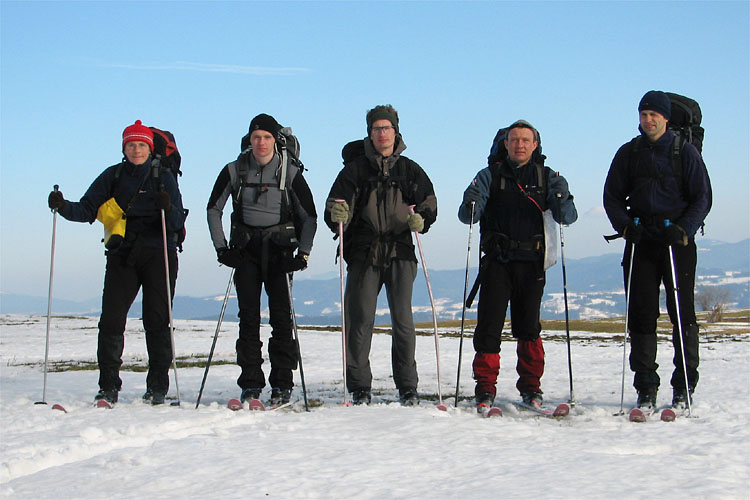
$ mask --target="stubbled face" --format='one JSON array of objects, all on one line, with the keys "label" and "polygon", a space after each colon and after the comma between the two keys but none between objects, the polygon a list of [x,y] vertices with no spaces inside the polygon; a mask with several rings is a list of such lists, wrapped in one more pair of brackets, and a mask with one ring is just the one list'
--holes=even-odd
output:
[{"label": "stubbled face", "polygon": [[130,141],[124,147],[124,154],[129,161],[135,165],[140,165],[146,162],[151,152],[149,144],[141,141]]},{"label": "stubbled face", "polygon": [[639,115],[641,128],[643,132],[651,142],[655,142],[666,132],[668,120],[664,116],[657,112],[652,110],[642,110]]},{"label": "stubbled face", "polygon": [[517,127],[510,130],[505,141],[506,146],[510,160],[521,166],[529,162],[533,153],[538,148],[538,143],[535,139],[535,135],[532,129],[524,127]]},{"label": "stubbled face", "polygon": [[383,156],[389,156],[393,153],[396,135],[395,128],[389,120],[385,119],[380,119],[373,122],[370,134],[370,138],[377,152]]},{"label": "stubbled face", "polygon": [[268,164],[272,159],[274,154],[275,140],[274,136],[270,132],[262,130],[253,130],[250,137],[252,149],[252,153],[257,163],[262,166]]}]

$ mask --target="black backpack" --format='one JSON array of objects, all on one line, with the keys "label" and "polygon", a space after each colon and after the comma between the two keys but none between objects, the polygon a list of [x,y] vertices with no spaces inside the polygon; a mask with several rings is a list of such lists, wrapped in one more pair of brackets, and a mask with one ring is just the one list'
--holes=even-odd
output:
[{"label": "black backpack", "polygon": [[[492,165],[504,161],[508,156],[508,152],[504,142],[511,127],[505,127],[498,130],[497,134],[493,140],[488,158],[488,165]],[[532,161],[543,166],[546,159],[546,156],[542,154],[542,150],[541,139],[538,131],[536,131],[538,142],[538,146],[532,155]]]},{"label": "black backpack", "polygon": [[[153,134],[153,142],[154,144],[152,154],[153,158],[152,163],[152,167],[158,167],[160,172],[165,169],[169,169],[172,173],[177,183],[179,184],[179,177],[182,176],[181,165],[181,156],[177,147],[174,135],[168,131],[159,129],[155,127],[149,127]],[[186,228],[183,226],[182,230],[174,234],[174,237],[180,252],[183,252],[183,245],[186,235]],[[115,171],[114,181],[112,187],[113,193],[121,175],[124,163],[122,161],[117,167]],[[187,217],[189,210],[184,208],[185,217]]]},{"label": "black backpack", "polygon": [[693,99],[678,94],[666,92],[671,102],[671,118],[668,123],[668,127],[676,135],[682,139],[682,145],[685,141],[689,142],[695,146],[699,153],[702,153],[702,146],[704,135],[704,129],[701,125],[702,117],[702,113],[699,104]]},{"label": "black backpack", "polygon": [[[699,104],[693,99],[678,94],[666,92],[671,102],[671,117],[668,123],[668,129],[674,133],[675,137],[671,146],[670,163],[672,173],[678,185],[682,188],[682,152],[684,145],[688,142],[694,145],[701,155],[704,135],[704,129],[701,125],[702,115]],[[635,165],[637,155],[643,135],[639,135],[630,141],[631,161],[631,166]]]}]

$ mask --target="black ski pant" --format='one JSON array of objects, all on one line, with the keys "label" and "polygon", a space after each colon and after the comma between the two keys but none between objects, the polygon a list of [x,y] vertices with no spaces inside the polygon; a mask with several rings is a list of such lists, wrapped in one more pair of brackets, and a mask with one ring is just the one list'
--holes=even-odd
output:
[{"label": "black ski pant", "polygon": [[[541,261],[512,261],[505,263],[493,259],[488,262],[481,279],[478,307],[478,318],[473,340],[474,347],[477,354],[500,353],[501,336],[509,303],[511,308],[511,330],[513,337],[517,339],[517,371],[519,378],[516,385],[519,392],[541,392],[540,382],[544,369],[544,353],[541,340],[540,308],[546,280]],[[493,392],[497,372],[485,375],[477,361],[482,357],[478,355],[475,359],[474,374],[478,391]]]},{"label": "black ski pant", "polygon": [[[699,378],[698,327],[695,314],[694,299],[695,274],[697,259],[695,242],[691,239],[687,246],[668,246],[660,242],[649,240],[643,240],[635,246],[628,318],[631,341],[630,366],[634,374],[634,387],[639,391],[658,388],[660,381],[658,374],[656,326],[659,315],[659,296],[661,283],[665,286],[667,311],[673,327],[672,336],[674,351],[671,385],[677,391],[685,390],[685,378],[682,361],[681,340],[678,328],[669,248],[673,249],[678,291],[680,320],[685,340],[684,344],[689,388],[694,390]],[[628,243],[625,248],[623,264],[625,287],[627,283],[632,245]]]},{"label": "black ski pant", "polygon": [[237,293],[239,308],[239,337],[236,343],[237,362],[242,370],[237,382],[241,389],[255,388],[262,389],[267,383],[261,366],[263,362],[261,349],[263,344],[260,338],[261,312],[261,292],[264,285],[268,297],[269,319],[272,330],[268,348],[268,353],[271,369],[268,380],[272,388],[289,389],[293,387],[293,372],[297,364],[297,350],[292,334],[292,324],[286,275],[280,268],[281,258],[279,254],[269,256],[265,278],[262,268],[259,247],[256,252],[251,253],[235,271],[234,282]]},{"label": "black ski pant", "polygon": [[[145,334],[149,364],[146,380],[147,390],[166,394],[169,387],[169,368],[172,361],[172,350],[167,297],[165,265],[163,248],[140,247],[137,252],[128,258],[115,254],[107,255],[102,304],[102,312],[99,323],[97,358],[100,372],[99,387],[104,390],[121,389],[122,383],[119,374],[124,346],[124,332],[128,313],[140,289],[142,289],[142,320]],[[171,295],[173,299],[178,269],[178,259],[175,251],[169,251],[168,255]]]}]

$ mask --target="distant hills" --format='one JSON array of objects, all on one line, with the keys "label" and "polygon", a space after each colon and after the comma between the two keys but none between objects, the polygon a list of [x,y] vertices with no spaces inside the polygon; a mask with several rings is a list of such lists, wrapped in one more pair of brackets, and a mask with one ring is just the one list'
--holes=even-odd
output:
[{"label": "distant hills", "polygon": [[[624,315],[625,304],[620,253],[613,253],[579,259],[566,259],[566,268],[569,312],[571,320]],[[732,307],[750,308],[750,240],[730,243],[699,239],[697,288],[705,286],[720,286],[730,293]],[[295,308],[299,324],[309,325],[340,324],[340,286],[339,277],[328,279],[298,280],[294,285]],[[439,320],[461,319],[465,270],[430,270],[429,274]],[[174,300],[173,314],[177,319],[218,319],[224,295],[201,297],[178,296]],[[547,282],[542,307],[542,318],[547,319],[564,318],[563,285],[560,261],[547,271]],[[47,298],[3,293],[0,297],[0,313],[47,314]],[[54,314],[99,315],[101,298],[97,297],[84,301],[73,301],[54,298],[52,309]],[[420,266],[414,290],[413,307],[416,321],[431,321],[432,315],[423,272]],[[390,324],[385,292],[380,294],[376,324]],[[231,295],[225,315],[225,321],[237,321],[237,298]],[[141,308],[140,302],[136,302],[131,309],[131,315],[139,315]],[[473,307],[467,311],[467,318],[476,318],[476,299]],[[477,271],[474,267],[470,272],[469,287],[473,283]]]}]

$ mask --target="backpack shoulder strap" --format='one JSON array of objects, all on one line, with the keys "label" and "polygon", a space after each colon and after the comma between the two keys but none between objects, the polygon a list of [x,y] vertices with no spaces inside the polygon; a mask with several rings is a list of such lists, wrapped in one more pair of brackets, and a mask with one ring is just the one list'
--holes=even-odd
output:
[{"label": "backpack shoulder strap", "polygon": [[681,192],[682,190],[682,150],[686,139],[677,134],[675,134],[670,150],[670,164],[673,175]]}]

